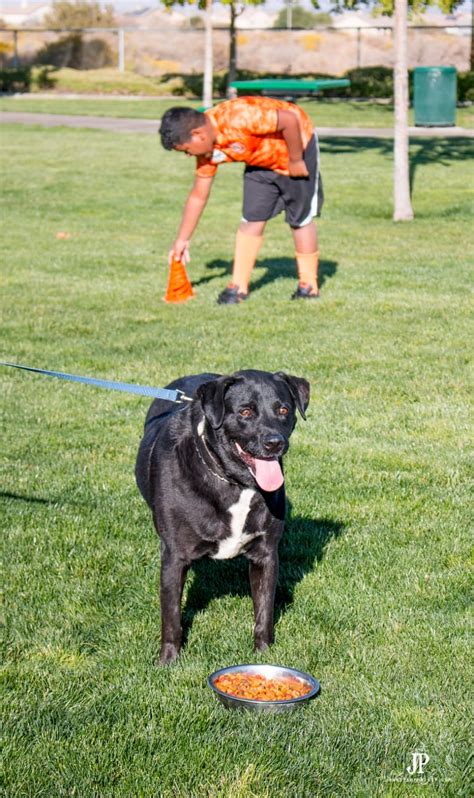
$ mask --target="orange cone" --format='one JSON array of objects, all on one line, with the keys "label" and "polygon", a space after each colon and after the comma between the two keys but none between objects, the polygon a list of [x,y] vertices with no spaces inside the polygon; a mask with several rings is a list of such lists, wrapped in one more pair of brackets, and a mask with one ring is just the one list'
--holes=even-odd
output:
[{"label": "orange cone", "polygon": [[177,303],[185,301],[193,297],[194,293],[191,282],[189,280],[184,264],[180,261],[173,258],[170,266],[167,289],[163,300],[169,303]]}]

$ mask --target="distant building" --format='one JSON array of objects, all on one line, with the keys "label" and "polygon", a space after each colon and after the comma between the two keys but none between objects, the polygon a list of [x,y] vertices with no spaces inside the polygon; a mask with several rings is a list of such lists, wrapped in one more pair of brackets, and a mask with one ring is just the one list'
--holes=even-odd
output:
[{"label": "distant building", "polygon": [[42,24],[45,17],[53,11],[53,7],[52,3],[43,3],[32,5],[27,5],[23,3],[16,8],[2,8],[0,11],[0,16],[4,23],[10,27],[14,28],[29,27],[33,27]]}]

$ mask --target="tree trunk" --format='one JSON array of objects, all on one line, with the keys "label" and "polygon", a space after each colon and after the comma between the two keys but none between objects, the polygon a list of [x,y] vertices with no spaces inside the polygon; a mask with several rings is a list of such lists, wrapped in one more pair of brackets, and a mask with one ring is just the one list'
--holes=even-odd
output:
[{"label": "tree trunk", "polygon": [[471,9],[471,38],[470,59],[470,70],[474,72],[474,2]]},{"label": "tree trunk", "polygon": [[407,57],[407,13],[408,5],[407,0],[395,0],[394,7],[394,43],[395,57],[394,80],[395,111],[394,148],[394,221],[413,220],[413,213],[410,196],[409,165],[408,107],[409,103]]},{"label": "tree trunk", "polygon": [[212,35],[212,20],[211,16],[212,6],[212,0],[206,0],[205,29],[205,44],[204,67],[203,94],[203,107],[208,108],[212,107],[213,95],[213,58]]},{"label": "tree trunk", "polygon": [[227,87],[227,97],[233,96],[229,85],[236,80],[237,74],[237,41],[236,26],[235,22],[238,15],[235,6],[234,2],[230,2],[230,35],[229,58],[229,65]]}]

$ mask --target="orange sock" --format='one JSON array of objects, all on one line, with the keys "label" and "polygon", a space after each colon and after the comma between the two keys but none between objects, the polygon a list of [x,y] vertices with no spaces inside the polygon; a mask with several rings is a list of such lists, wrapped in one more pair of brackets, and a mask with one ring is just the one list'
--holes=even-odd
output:
[{"label": "orange sock", "polygon": [[232,283],[237,286],[244,293],[248,293],[248,287],[252,271],[254,267],[258,253],[263,242],[263,236],[257,236],[249,235],[238,230],[236,237],[234,259],[232,275]]},{"label": "orange sock", "polygon": [[312,292],[318,293],[318,271],[319,251],[311,253],[301,253],[295,252],[297,264],[299,283],[311,286]]}]

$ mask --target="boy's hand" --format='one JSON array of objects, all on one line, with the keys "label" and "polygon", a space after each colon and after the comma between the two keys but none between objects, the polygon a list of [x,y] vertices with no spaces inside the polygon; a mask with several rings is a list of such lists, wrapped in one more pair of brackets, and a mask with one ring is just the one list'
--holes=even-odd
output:
[{"label": "boy's hand", "polygon": [[190,262],[189,245],[189,241],[182,239],[177,239],[174,243],[168,254],[168,262],[170,266],[173,258],[180,261],[185,265]]},{"label": "boy's hand", "polygon": [[288,169],[290,177],[299,178],[309,177],[309,174],[306,165],[303,159],[303,143],[300,125],[298,118],[292,111],[284,110],[277,111],[277,131],[282,133],[284,139],[288,149],[289,163]]},{"label": "boy's hand", "polygon": [[309,172],[303,159],[295,161],[289,161],[289,173],[290,177],[309,177]]}]

